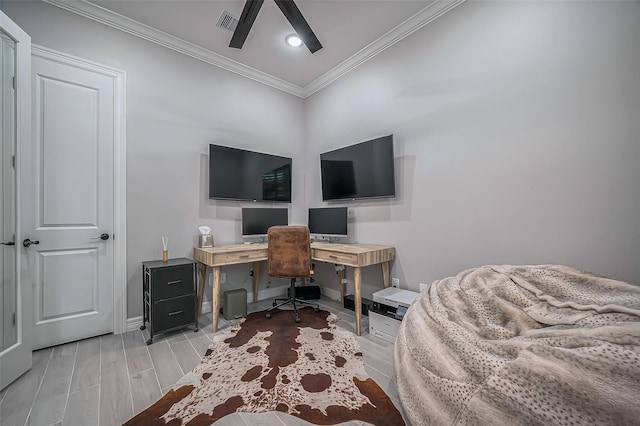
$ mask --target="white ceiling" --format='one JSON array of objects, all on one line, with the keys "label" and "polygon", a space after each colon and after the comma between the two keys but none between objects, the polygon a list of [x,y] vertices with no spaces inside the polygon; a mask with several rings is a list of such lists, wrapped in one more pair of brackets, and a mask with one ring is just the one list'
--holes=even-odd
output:
[{"label": "white ceiling", "polygon": [[304,98],[325,86],[353,68],[464,1],[460,0],[295,0],[296,4],[324,47],[312,55],[304,45],[297,48],[286,47],[284,37],[295,32],[273,0],[265,0],[263,5],[242,49],[228,48],[233,33],[215,25],[224,10],[239,19],[245,0],[83,0],[77,1],[43,0],[49,3],[165,46]]}]

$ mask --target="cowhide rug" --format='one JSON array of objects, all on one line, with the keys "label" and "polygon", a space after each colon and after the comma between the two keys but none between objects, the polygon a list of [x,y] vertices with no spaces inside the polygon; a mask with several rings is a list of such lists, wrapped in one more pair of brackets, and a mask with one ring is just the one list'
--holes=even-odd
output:
[{"label": "cowhide rug", "polygon": [[287,413],[314,424],[329,425],[357,419],[377,425],[405,425],[402,417],[384,391],[366,374],[358,341],[354,334],[336,327],[338,317],[325,311],[313,312],[312,308],[306,307],[301,310],[302,323],[294,323],[293,311],[274,310],[271,319],[265,319],[265,312],[251,313],[242,321],[214,335],[213,341],[202,362],[186,375],[162,398],[147,409],[128,421],[125,425],[209,425],[231,413],[238,412],[253,413],[275,411]]}]

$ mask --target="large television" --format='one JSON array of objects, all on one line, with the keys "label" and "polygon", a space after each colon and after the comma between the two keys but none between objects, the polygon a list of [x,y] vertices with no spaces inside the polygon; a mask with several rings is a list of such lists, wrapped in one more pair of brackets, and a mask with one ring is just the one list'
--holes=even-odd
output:
[{"label": "large television", "polygon": [[308,226],[311,236],[317,239],[328,239],[346,237],[348,236],[348,207],[325,207],[323,208],[308,208]]},{"label": "large television", "polygon": [[291,202],[291,184],[292,162],[291,158],[218,145],[210,144],[209,149],[209,198],[214,199],[274,202]]},{"label": "large television", "polygon": [[258,237],[263,237],[267,235],[267,231],[269,227],[273,226],[288,225],[288,208],[242,208],[242,235],[244,238],[257,236]]},{"label": "large television", "polygon": [[352,199],[383,198],[395,198],[395,181],[394,158],[393,135],[388,135],[320,154],[321,168],[322,196],[324,201]]}]

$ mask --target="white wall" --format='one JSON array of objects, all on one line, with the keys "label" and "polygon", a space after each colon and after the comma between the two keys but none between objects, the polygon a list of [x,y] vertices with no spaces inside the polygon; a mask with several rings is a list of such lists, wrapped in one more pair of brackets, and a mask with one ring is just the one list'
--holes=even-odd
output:
[{"label": "white wall", "polygon": [[[210,225],[217,244],[240,242],[240,202],[208,201],[208,145],[214,143],[293,157],[293,204],[276,204],[290,207],[290,220],[299,223],[305,220],[304,189],[304,121],[303,100],[293,96],[72,14],[40,2],[4,2],[3,10],[31,36],[33,43],[126,71],[127,205],[127,238],[128,318],[142,316],[142,275],[141,261],[161,259],[162,235],[168,236],[170,257],[191,257],[197,241],[198,225]],[[247,267],[226,268],[228,288],[251,287]]]},{"label": "white wall", "polygon": [[[640,63],[640,2],[481,2],[465,3],[306,100],[309,174],[306,197],[310,205],[322,205],[318,157],[321,152],[390,133],[395,135],[398,197],[394,200],[349,203],[354,217],[349,231],[358,242],[392,244],[398,249],[391,275],[400,278],[402,287],[417,290],[419,285],[483,264],[564,264],[640,284]],[[367,271],[365,296],[379,288],[379,277]],[[323,282],[336,281],[331,268],[322,268],[316,277]]]},{"label": "white wall", "polygon": [[[32,36],[34,43],[127,71],[127,212],[129,317],[141,316],[141,261],[160,258],[161,234],[170,237],[170,256],[191,256],[199,224],[212,226],[217,243],[239,242],[241,203],[207,200],[206,193],[207,144],[218,143],[294,157],[294,189],[291,222],[305,223],[307,206],[321,206],[319,153],[389,133],[396,134],[397,199],[351,202],[350,240],[394,245],[398,250],[391,275],[400,278],[402,287],[417,290],[419,282],[429,282],[484,263],[519,264],[561,263],[640,284],[640,185],[640,170],[635,166],[640,156],[640,82],[637,71],[640,67],[640,2],[467,2],[304,101],[40,2],[3,2],[3,10]],[[225,268],[229,287],[250,287],[249,266]],[[365,297],[381,287],[378,267],[364,270]],[[335,275],[332,267],[317,263],[317,281],[336,290]]]}]

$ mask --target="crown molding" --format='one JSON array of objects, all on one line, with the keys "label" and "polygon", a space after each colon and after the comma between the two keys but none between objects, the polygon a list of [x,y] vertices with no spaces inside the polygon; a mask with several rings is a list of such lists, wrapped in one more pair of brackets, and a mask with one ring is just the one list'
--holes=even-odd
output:
[{"label": "crown molding", "polygon": [[466,1],[467,0],[434,0],[431,4],[386,33],[382,36],[312,82],[304,87],[303,97],[305,98],[330,84],[357,67],[395,44]]},{"label": "crown molding", "polygon": [[132,35],[207,63],[235,73],[245,77],[297,96],[302,97],[304,92],[303,88],[243,64],[184,40],[101,7],[83,0],[76,1],[42,0],[44,2]]},{"label": "crown molding", "polygon": [[355,68],[464,2],[467,0],[435,0],[428,6],[420,11],[306,86],[302,87],[291,83],[243,64],[184,40],[83,0],[73,1],[51,0],[41,0],[44,2],[156,44],[212,65],[302,98],[306,98],[335,81]]}]

